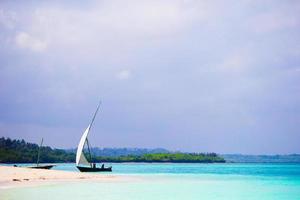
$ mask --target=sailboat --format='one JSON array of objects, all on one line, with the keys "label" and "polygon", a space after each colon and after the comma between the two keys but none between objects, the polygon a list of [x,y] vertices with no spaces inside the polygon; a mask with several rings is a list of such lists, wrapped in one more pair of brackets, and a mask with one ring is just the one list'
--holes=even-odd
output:
[{"label": "sailboat", "polygon": [[40,165],[39,163],[40,157],[40,153],[43,142],[43,137],[42,139],[38,150],[37,161],[36,166],[31,166],[28,168],[39,169],[50,169],[54,166],[56,165],[47,164],[49,165]]},{"label": "sailboat", "polygon": [[[88,139],[88,135],[90,131],[94,121],[99,109],[101,102],[100,102],[93,117],[91,122],[87,128],[84,132],[82,136],[78,145],[76,156],[76,167],[82,172],[98,172],[105,171],[110,172],[112,171],[112,167],[105,167],[103,163],[101,167],[97,167],[96,165],[97,164],[92,162],[92,155],[90,149],[90,145]],[[89,158],[91,162],[89,162],[85,156],[83,151],[85,145],[87,145]]]}]

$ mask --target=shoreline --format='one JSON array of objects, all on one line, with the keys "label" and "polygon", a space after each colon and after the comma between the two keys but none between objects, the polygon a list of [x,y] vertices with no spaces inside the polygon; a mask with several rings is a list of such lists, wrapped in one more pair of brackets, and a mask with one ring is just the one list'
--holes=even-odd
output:
[{"label": "shoreline", "polygon": [[73,172],[57,170],[33,169],[28,168],[24,167],[20,167],[0,166],[0,190],[19,187],[38,186],[40,185],[51,184],[66,182],[92,181],[110,182],[113,181],[127,181],[130,177],[111,175],[113,174],[95,174],[89,173]]}]

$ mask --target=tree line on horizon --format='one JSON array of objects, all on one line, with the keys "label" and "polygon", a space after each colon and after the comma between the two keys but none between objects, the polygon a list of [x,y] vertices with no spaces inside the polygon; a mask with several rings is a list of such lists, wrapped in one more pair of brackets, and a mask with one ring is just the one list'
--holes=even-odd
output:
[{"label": "tree line on horizon", "polygon": [[[139,155],[132,155],[110,156],[93,156],[93,162],[165,162],[188,163],[222,163],[226,160],[215,153],[200,153],[162,152],[159,153],[147,153]],[[13,140],[9,138],[0,137],[0,163],[35,163],[37,160],[37,156],[39,147],[37,144],[29,143],[24,140]],[[75,158],[76,156],[74,152],[71,152],[61,149],[52,148],[48,146],[43,146],[40,150],[40,163],[54,163],[71,162],[75,162]]]},{"label": "tree line on horizon", "polygon": [[[90,149],[92,153],[94,156],[111,157],[116,157],[132,155],[138,156],[146,154],[167,153],[175,153],[163,148],[150,148],[152,149],[146,148],[136,148],[128,147],[130,148],[123,147],[115,148],[117,147],[112,148],[106,147],[102,148],[96,147],[90,147]],[[76,153],[77,149],[76,148],[73,148],[69,149],[64,149],[68,152]]]},{"label": "tree line on horizon", "polygon": [[[37,162],[37,157],[39,146],[39,145],[32,143],[25,142],[25,140],[13,140],[9,138],[5,138],[4,137],[0,138],[0,163],[33,163]],[[43,146],[40,150],[40,162],[42,163],[65,162],[74,162],[75,158],[75,154],[73,153],[66,153],[64,150],[60,149],[52,149],[51,147],[47,146]]]}]

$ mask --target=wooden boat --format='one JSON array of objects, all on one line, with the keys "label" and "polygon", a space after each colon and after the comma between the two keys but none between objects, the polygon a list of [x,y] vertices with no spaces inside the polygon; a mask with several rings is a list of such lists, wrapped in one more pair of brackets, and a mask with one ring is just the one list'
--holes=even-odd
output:
[{"label": "wooden boat", "polygon": [[[92,126],[99,109],[101,102],[100,102],[93,117],[91,122],[87,128],[84,132],[82,136],[78,145],[76,156],[76,166],[80,172],[110,172],[112,171],[112,167],[105,167],[103,163],[101,167],[97,167],[96,163],[93,163],[92,160],[92,155],[90,149],[90,145],[88,139],[88,135]],[[85,155],[83,150],[85,145],[87,145],[89,158],[91,162],[88,161]]]},{"label": "wooden boat", "polygon": [[42,165],[39,164],[40,155],[40,151],[43,143],[43,137],[42,140],[38,150],[38,153],[36,166],[30,166],[27,168],[38,169],[50,169],[54,166],[56,166],[52,164]]},{"label": "wooden boat", "polygon": [[112,171],[112,167],[111,166],[109,167],[100,167],[102,168],[92,167],[93,168],[89,167],[77,166],[78,169],[82,172],[103,172],[107,171],[105,172],[110,172]]},{"label": "wooden boat", "polygon": [[56,165],[38,165],[36,166],[31,166],[27,168],[40,169],[50,169]]}]

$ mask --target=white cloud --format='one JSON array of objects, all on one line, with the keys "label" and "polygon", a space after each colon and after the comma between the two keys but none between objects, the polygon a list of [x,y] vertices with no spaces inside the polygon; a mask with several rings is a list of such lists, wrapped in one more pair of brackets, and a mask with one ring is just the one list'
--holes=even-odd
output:
[{"label": "white cloud", "polygon": [[243,60],[244,60],[242,56],[240,55],[234,55],[225,60],[222,66],[227,69],[236,69],[234,70],[241,68],[244,64]]},{"label": "white cloud", "polygon": [[[81,9],[61,7],[57,5],[49,6],[37,6],[32,14],[27,17],[23,31],[32,36],[45,39],[50,42],[52,49],[64,51],[76,50],[78,52],[97,52],[97,54],[101,54],[111,50],[113,51],[117,48],[121,50],[125,47],[125,51],[129,48],[136,47],[148,42],[152,39],[163,39],[167,36],[169,38],[175,37],[188,29],[184,28],[191,26],[195,20],[204,19],[207,14],[207,8],[205,4],[195,3],[186,3],[180,0],[174,1],[126,1],[114,0],[112,1],[94,2],[92,6],[88,6]],[[40,49],[36,46],[42,47],[44,43],[39,40],[35,44],[33,49]]]},{"label": "white cloud", "polygon": [[40,52],[43,51],[47,48],[47,44],[46,42],[35,38],[28,34],[29,33],[23,32],[21,32],[17,34],[15,38],[15,41],[18,47],[31,50],[36,52]]},{"label": "white cloud", "polygon": [[252,52],[248,51],[250,50],[245,50],[235,51],[235,52],[228,55],[219,66],[220,69],[230,72],[234,73],[234,72],[238,73],[247,71],[249,68],[251,62],[252,64]]},{"label": "white cloud", "polygon": [[129,79],[131,75],[131,71],[127,69],[123,70],[122,70],[117,73],[116,77],[120,80],[125,80]]},{"label": "white cloud", "polygon": [[[48,20],[62,22],[57,25],[67,25],[68,29],[70,26],[78,31],[92,31],[96,29],[100,32],[99,28],[108,28],[110,32],[112,31],[127,36],[132,34],[137,35],[144,34],[148,35],[155,34],[161,34],[165,32],[172,32],[181,26],[191,17],[193,17],[195,11],[190,8],[186,8],[179,3],[181,1],[131,1],[127,2],[119,1],[105,1],[99,5],[96,4],[92,9],[77,11],[79,10],[68,10],[57,8],[47,8],[41,9],[38,13],[39,19]],[[76,19],[76,24],[71,22]],[[67,24],[63,23],[67,21]]]}]

